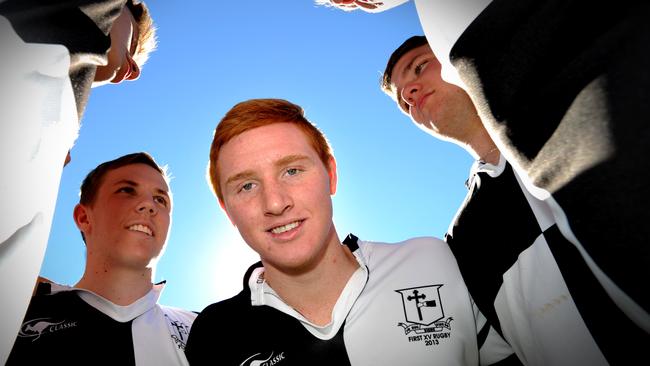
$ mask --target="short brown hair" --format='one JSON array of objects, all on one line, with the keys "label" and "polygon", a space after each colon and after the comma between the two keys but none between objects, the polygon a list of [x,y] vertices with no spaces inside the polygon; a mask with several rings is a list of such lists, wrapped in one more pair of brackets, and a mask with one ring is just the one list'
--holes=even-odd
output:
[{"label": "short brown hair", "polygon": [[225,144],[235,137],[249,130],[276,123],[293,123],[304,132],[312,146],[325,166],[329,167],[329,162],[333,155],[332,150],[324,134],[312,123],[305,117],[303,108],[284,99],[251,99],[237,104],[229,110],[216,127],[210,151],[210,158],[208,168],[208,173],[211,186],[219,201],[223,203],[223,197],[219,182],[219,173],[218,158],[220,150]]},{"label": "short brown hair", "polygon": [[398,61],[408,52],[421,46],[428,44],[426,37],[418,35],[411,37],[405,41],[391,54],[382,77],[380,87],[384,92],[395,99],[397,99],[396,92],[393,88],[392,77],[393,70]]},{"label": "short brown hair", "polygon": [[151,52],[156,49],[157,45],[156,28],[154,25],[147,6],[142,1],[134,0],[128,0],[126,3],[126,7],[130,10],[138,26],[138,37],[136,50],[133,58],[141,69],[144,64],[145,64],[148,59]]},{"label": "short brown hair", "polygon": [[88,174],[83,181],[80,190],[80,199],[79,203],[88,206],[92,206],[95,200],[99,187],[103,180],[103,178],[108,172],[124,166],[135,164],[144,164],[153,168],[159,172],[168,183],[169,179],[166,167],[160,167],[155,161],[152,156],[145,152],[139,152],[125,155],[110,161],[105,162],[99,165]]}]

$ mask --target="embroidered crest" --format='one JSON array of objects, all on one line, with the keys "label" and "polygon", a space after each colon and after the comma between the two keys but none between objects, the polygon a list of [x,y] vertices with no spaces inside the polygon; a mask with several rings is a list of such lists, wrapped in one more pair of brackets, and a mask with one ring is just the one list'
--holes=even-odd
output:
[{"label": "embroidered crest", "polygon": [[425,346],[438,345],[441,338],[450,338],[452,317],[446,319],[440,294],[440,289],[443,285],[440,284],[436,285],[423,286],[396,290],[401,296],[405,317],[405,322],[400,322],[396,325],[403,328],[405,334],[408,338],[408,342],[424,342]]}]

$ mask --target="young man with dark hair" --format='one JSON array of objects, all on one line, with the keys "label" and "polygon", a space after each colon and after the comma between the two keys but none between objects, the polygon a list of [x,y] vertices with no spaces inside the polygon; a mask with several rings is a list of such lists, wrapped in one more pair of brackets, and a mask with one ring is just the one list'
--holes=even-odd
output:
[{"label": "young man with dark hair", "polygon": [[[196,313],[157,304],[165,283],[152,284],[156,265],[164,251],[171,221],[172,199],[166,172],[147,153],[133,153],[101,164],[87,175],[81,187],[80,203],[74,208],[74,220],[82,234],[87,250],[85,272],[74,288],[50,283],[41,283],[29,307],[7,365],[44,364],[63,350],[73,348],[82,351],[65,354],[65,364],[150,365],[187,365],[183,350]],[[88,359],[88,354],[101,358],[94,361]]]},{"label": "young man with dark hair", "polygon": [[[612,6],[610,2],[581,0],[543,1],[530,0],[508,1],[478,0],[414,0],[423,30],[434,53],[440,61],[444,80],[463,87],[471,98],[490,136],[520,176],[528,192],[546,203],[559,233],[570,245],[552,248],[554,256],[572,259],[558,262],[568,286],[575,296],[584,283],[594,283],[590,296],[574,299],[607,361],[614,364],[628,364],[644,357],[643,347],[627,347],[628,343],[645,344],[650,343],[650,296],[640,280],[650,277],[649,214],[650,192],[644,172],[649,151],[650,126],[647,122],[650,106],[646,99],[650,92],[650,41],[650,2],[634,0]],[[407,0],[367,0],[378,5],[371,11],[382,11]],[[612,322],[625,337],[611,337]],[[359,3],[365,0],[329,0],[334,3]],[[602,322],[602,314],[608,314],[609,324]]]},{"label": "young man with dark hair", "polygon": [[[482,123],[471,100],[463,89],[441,79],[440,64],[423,36],[415,36],[406,40],[389,58],[382,80],[382,89],[397,102],[398,106],[419,127],[435,137],[461,146],[477,160],[471,168],[467,197],[458,212],[445,238],[456,258],[469,290],[479,309],[512,346],[522,361],[528,364],[554,365],[559,364],[607,364],[599,347],[590,331],[574,299],[597,296],[592,290],[595,281],[582,283],[579,287],[569,289],[563,275],[567,269],[557,265],[576,258],[559,256],[555,249],[572,245],[560,235],[547,206],[527,192],[521,179],[499,152]],[[540,309],[544,309],[544,317],[536,316]],[[498,229],[507,224],[507,229]]]},{"label": "young man with dark hair", "polygon": [[287,101],[275,99],[256,99],[239,103],[230,110],[217,126],[210,152],[209,175],[211,184],[221,206],[248,245],[259,254],[261,262],[251,267],[244,276],[244,290],[234,297],[207,307],[196,319],[185,351],[192,365],[209,365],[217,362],[230,365],[275,364],[284,365],[428,365],[435,363],[450,365],[507,364],[513,352],[494,331],[485,325],[485,318],[478,312],[468,293],[453,256],[444,242],[434,238],[415,238],[394,244],[365,242],[351,234],[341,243],[333,222],[332,196],[337,188],[336,162],[324,134],[305,118],[302,108]]},{"label": "young man with dark hair", "polygon": [[155,28],[145,5],[134,0],[84,0],[78,1],[0,0],[0,114],[0,169],[4,177],[0,190],[0,290],[13,296],[4,296],[0,302],[0,364],[4,363],[24,315],[44,256],[63,167],[70,161],[70,151],[77,137],[86,103],[92,86],[137,79],[143,64],[156,43]]}]

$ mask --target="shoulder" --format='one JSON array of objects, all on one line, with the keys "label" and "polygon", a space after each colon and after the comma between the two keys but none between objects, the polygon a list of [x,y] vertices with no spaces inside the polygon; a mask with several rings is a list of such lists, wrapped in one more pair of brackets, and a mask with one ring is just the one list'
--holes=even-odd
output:
[{"label": "shoulder", "polygon": [[220,322],[227,321],[251,309],[250,294],[251,293],[244,290],[231,298],[216,302],[205,307],[197,316],[195,324],[206,322],[214,322],[216,321]]},{"label": "shoulder", "polygon": [[368,241],[359,241],[359,246],[362,254],[367,264],[373,267],[387,263],[411,263],[415,264],[420,262],[429,263],[449,262],[455,264],[455,260],[448,244],[441,239],[434,237],[415,237],[403,241],[391,243]]},{"label": "shoulder", "polygon": [[74,291],[72,287],[62,285],[52,282],[39,282],[34,295],[31,299],[29,307],[30,310],[37,310],[35,309],[51,311],[64,310],[73,302],[80,302],[80,300]]},{"label": "shoulder", "polygon": [[159,305],[162,310],[166,316],[178,321],[178,320],[182,321],[187,324],[192,324],[198,315],[198,312],[196,312],[180,308],[169,306],[163,305]]},{"label": "shoulder", "polygon": [[442,239],[428,236],[424,236],[422,237],[418,237],[410,238],[404,241],[388,243],[387,242],[365,241],[359,241],[359,246],[364,253],[389,254],[404,252],[421,251],[419,250],[438,252],[448,250],[448,246]]},{"label": "shoulder", "polygon": [[216,338],[220,339],[219,344],[227,350],[224,354],[225,360],[221,360],[224,364],[228,363],[228,358],[240,347],[244,347],[247,343],[241,341],[244,337],[249,337],[251,330],[264,323],[264,319],[256,319],[252,316],[255,310],[252,306],[250,300],[250,292],[242,291],[234,297],[211,304],[204,308],[198,315],[191,328],[185,351],[187,358],[191,364],[202,364],[213,354]]}]

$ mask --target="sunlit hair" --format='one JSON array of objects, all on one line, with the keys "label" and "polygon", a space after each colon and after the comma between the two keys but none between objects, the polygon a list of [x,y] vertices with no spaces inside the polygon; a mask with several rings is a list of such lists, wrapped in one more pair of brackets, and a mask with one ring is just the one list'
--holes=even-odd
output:
[{"label": "sunlit hair", "polygon": [[148,9],[144,2],[136,0],[128,0],[126,4],[127,7],[131,12],[138,26],[138,37],[136,50],[133,58],[141,69],[144,64],[145,64],[148,59],[151,52],[156,49],[157,45],[156,28],[154,25]]},{"label": "sunlit hair", "polygon": [[135,164],[144,164],[153,168],[161,174],[166,182],[169,183],[169,178],[167,174],[167,166],[161,167],[155,162],[152,156],[145,152],[138,152],[125,155],[110,161],[105,162],[99,165],[88,174],[83,181],[80,190],[80,198],[79,203],[88,206],[92,206],[95,201],[97,193],[105,175],[111,171],[124,166]]},{"label": "sunlit hair", "polygon": [[282,99],[251,99],[237,104],[228,111],[216,127],[210,151],[210,158],[208,168],[208,175],[211,186],[219,201],[223,203],[223,197],[219,181],[219,172],[218,159],[221,148],[233,138],[249,130],[276,123],[289,123],[294,124],[304,132],[312,146],[325,166],[329,168],[329,162],[333,155],[332,150],[324,134],[312,123],[305,117],[303,108],[297,105]]},{"label": "sunlit hair", "polygon": [[388,61],[381,80],[380,86],[383,91],[397,101],[397,97],[392,80],[392,75],[394,68],[397,63],[405,54],[414,49],[428,44],[426,37],[420,35],[411,37],[402,43],[391,55]]}]

